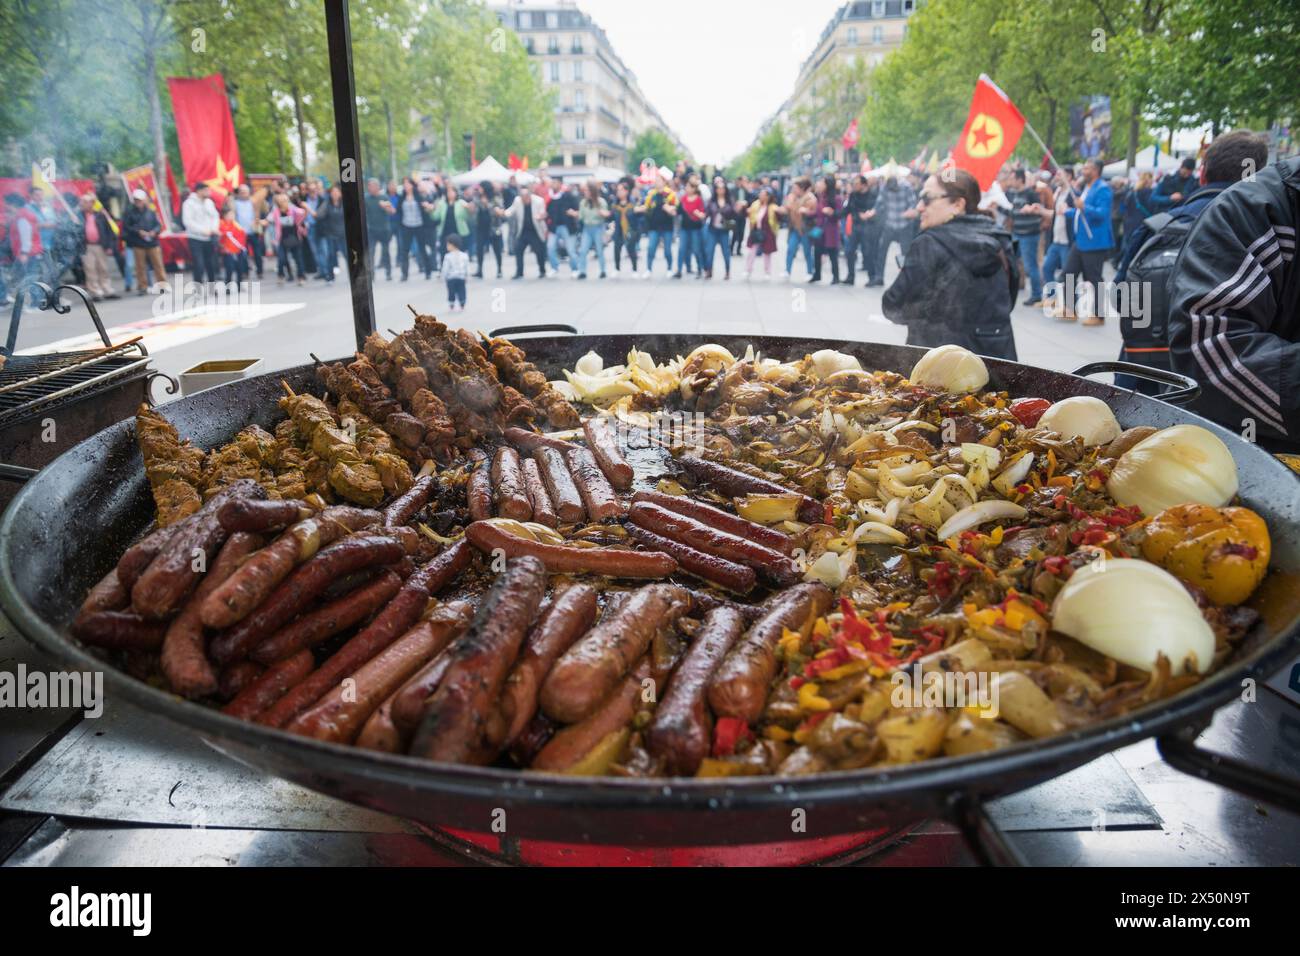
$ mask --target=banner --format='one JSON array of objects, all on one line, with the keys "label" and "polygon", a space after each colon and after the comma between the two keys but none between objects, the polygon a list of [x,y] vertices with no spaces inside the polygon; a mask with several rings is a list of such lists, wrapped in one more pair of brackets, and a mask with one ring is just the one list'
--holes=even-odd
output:
[{"label": "banner", "polygon": [[129,199],[135,189],[142,189],[147,194],[150,205],[159,218],[164,232],[172,231],[170,211],[163,208],[158,192],[156,176],[152,164],[146,164],[122,172]]},{"label": "banner", "polygon": [[859,126],[857,118],[854,118],[843,133],[841,140],[843,147],[847,150],[855,148],[859,140]]},{"label": "banner", "polygon": [[954,165],[973,174],[984,192],[990,188],[1003,164],[1014,150],[1025,127],[1025,118],[1001,89],[986,75],[982,74],[977,82],[968,117],[960,138],[952,153]]},{"label": "banner", "polygon": [[1109,154],[1112,130],[1110,97],[1102,95],[1088,97],[1070,108],[1070,143],[1072,151],[1083,160],[1102,159]]},{"label": "banner", "polygon": [[214,201],[219,207],[225,196],[243,182],[239,151],[223,78],[219,73],[203,77],[192,78],[168,77],[167,82],[172,100],[177,136],[187,188],[192,188],[195,182],[204,182],[212,187]]}]

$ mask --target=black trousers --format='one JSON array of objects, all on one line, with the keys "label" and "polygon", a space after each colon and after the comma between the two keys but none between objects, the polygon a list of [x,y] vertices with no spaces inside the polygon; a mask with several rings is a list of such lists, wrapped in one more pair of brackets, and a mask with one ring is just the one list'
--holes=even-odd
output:
[{"label": "black trousers", "polygon": [[524,270],[524,256],[527,249],[532,249],[536,257],[540,276],[546,276],[546,243],[535,230],[529,229],[520,233],[516,242],[514,252],[516,260],[516,277],[522,277]]},{"label": "black trousers", "polygon": [[217,243],[215,239],[201,240],[190,238],[188,242],[194,275],[194,281],[199,284],[219,281],[218,270]]},{"label": "black trousers", "polygon": [[477,277],[483,277],[483,265],[489,246],[494,254],[498,278],[501,274],[503,255],[503,241],[499,232],[493,232],[489,237],[479,236],[477,242]]},{"label": "black trousers", "polygon": [[627,253],[633,273],[637,270],[637,247],[640,237],[638,233],[632,230],[625,236],[621,229],[616,229],[613,236],[614,262],[615,271],[619,271],[621,267],[622,252],[626,244]]},{"label": "black trousers", "polygon": [[731,237],[733,255],[740,255],[743,249],[746,221],[743,216],[737,220],[733,228],[732,239]]},{"label": "black trousers", "polygon": [[[389,247],[391,235],[388,231],[373,230],[369,234],[371,247],[369,265],[373,274],[379,268],[383,269],[387,278],[391,279],[392,273],[392,266]],[[383,254],[378,256],[377,251]]]},{"label": "black trousers", "polygon": [[[1110,249],[1094,250],[1081,250],[1074,244],[1068,253],[1064,269],[1065,274],[1072,274],[1077,277],[1075,289],[1076,302],[1067,303],[1067,309],[1072,307],[1077,314],[1104,316],[1106,310],[1100,296],[1105,262],[1110,253]],[[1083,292],[1086,286],[1091,294],[1091,304],[1085,303],[1081,309],[1078,304],[1078,298]]]},{"label": "black trousers", "polygon": [[845,255],[847,274],[846,280],[850,283],[855,281],[858,260],[860,257],[862,270],[867,273],[869,279],[874,277],[873,270],[875,249],[873,240],[875,236],[874,230],[859,220],[854,223],[853,231],[845,237]]},{"label": "black trousers", "polygon": [[433,272],[438,271],[440,262],[439,249],[439,240],[436,227],[432,223],[418,227],[417,233],[424,257],[421,265],[427,279]]},{"label": "black trousers", "polygon": [[824,256],[829,256],[832,277],[833,281],[839,283],[839,247],[827,247],[818,243],[814,248],[814,256],[815,266],[812,280],[816,282],[822,279],[822,260]]},{"label": "black trousers", "polygon": [[405,281],[409,274],[410,249],[414,246],[419,270],[427,276],[432,270],[428,263],[426,250],[420,232],[420,227],[411,227],[399,224],[397,229],[398,241],[398,261],[402,277]]},{"label": "black trousers", "polygon": [[249,247],[249,259],[259,279],[263,277],[263,259],[265,255],[265,236],[261,233],[250,233],[248,237]]}]

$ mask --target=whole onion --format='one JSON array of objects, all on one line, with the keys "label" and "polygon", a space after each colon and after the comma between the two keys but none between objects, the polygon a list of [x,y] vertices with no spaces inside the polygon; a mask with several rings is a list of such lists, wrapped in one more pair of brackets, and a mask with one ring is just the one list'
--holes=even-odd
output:
[{"label": "whole onion", "polygon": [[915,365],[908,379],[913,383],[941,389],[952,393],[973,392],[985,387],[989,380],[988,370],[979,356],[960,346],[949,344],[930,349]]},{"label": "whole onion", "polygon": [[1145,515],[1151,516],[1176,505],[1191,503],[1222,507],[1234,497],[1238,488],[1237,469],[1231,453],[1222,440],[1202,426],[1183,424],[1157,431],[1123,454],[1116,463],[1107,482],[1107,492],[1121,505],[1137,505]]}]

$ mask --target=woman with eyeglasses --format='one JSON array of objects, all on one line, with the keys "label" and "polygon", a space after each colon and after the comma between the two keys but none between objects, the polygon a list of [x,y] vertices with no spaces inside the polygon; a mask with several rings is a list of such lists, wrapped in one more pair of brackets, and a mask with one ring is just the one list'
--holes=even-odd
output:
[{"label": "woman with eyeglasses", "polygon": [[978,211],[981,189],[970,172],[951,168],[926,179],[917,206],[921,231],[909,247],[900,274],[883,295],[883,311],[887,318],[908,328],[907,344],[928,347],[955,343],[981,355],[1016,360],[1016,350],[1010,316],[1020,278],[1011,236]]}]

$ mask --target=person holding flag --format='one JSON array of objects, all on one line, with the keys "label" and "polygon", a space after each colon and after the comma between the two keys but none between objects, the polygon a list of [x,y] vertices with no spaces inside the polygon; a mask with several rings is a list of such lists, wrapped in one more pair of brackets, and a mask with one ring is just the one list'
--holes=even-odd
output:
[{"label": "person holding flag", "polygon": [[1074,243],[1066,259],[1065,270],[1067,274],[1081,275],[1085,299],[1067,303],[1063,321],[1073,321],[1082,309],[1084,313],[1081,324],[1087,326],[1099,326],[1104,323],[1105,309],[1101,300],[1104,263],[1114,245],[1111,226],[1112,190],[1102,177],[1103,161],[1095,158],[1086,161],[1083,167],[1084,188],[1082,194],[1073,198],[1071,214],[1074,224]]},{"label": "person holding flag", "polygon": [[117,240],[109,224],[107,215],[102,209],[96,210],[98,201],[94,193],[88,192],[79,197],[79,205],[82,224],[81,233],[81,257],[87,291],[95,301],[119,298],[110,281],[108,269],[108,257]]}]

